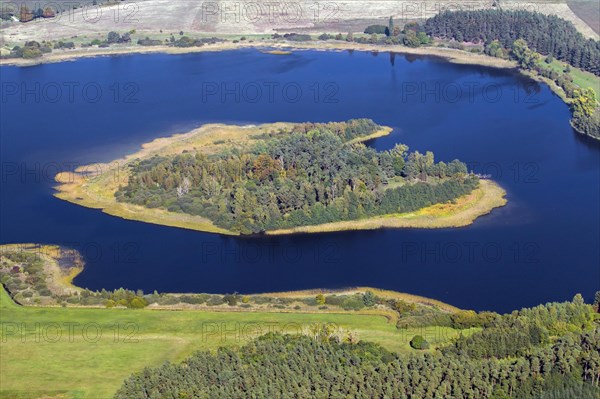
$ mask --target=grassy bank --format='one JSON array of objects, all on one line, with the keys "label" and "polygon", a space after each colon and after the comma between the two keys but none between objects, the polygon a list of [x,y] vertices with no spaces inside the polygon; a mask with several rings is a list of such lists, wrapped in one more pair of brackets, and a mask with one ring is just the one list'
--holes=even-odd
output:
[{"label": "grassy bank", "polygon": [[[589,72],[576,68],[570,66],[569,73],[573,79],[573,83],[581,88],[592,88],[596,94],[596,98],[600,99],[600,79],[593,74]],[[555,59],[549,64],[544,61],[544,57],[540,57],[539,64],[543,66],[547,66],[558,73],[563,73],[566,69],[568,65],[564,62]]]},{"label": "grassy bank", "polygon": [[411,294],[393,291],[367,287],[356,287],[346,289],[333,291],[331,290],[317,290],[319,289],[286,292],[266,293],[264,295],[272,297],[295,298],[310,296],[322,293],[334,293],[338,295],[362,293],[363,292],[370,291],[374,293],[375,295],[387,298],[391,298],[401,300],[406,302],[435,307],[444,311],[452,313],[460,311],[460,309],[446,303],[433,299]]}]

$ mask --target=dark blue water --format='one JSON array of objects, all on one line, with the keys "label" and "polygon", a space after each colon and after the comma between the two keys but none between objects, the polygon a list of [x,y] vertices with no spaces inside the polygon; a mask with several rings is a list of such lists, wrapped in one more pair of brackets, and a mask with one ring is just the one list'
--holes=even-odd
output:
[{"label": "dark blue water", "polygon": [[[373,286],[432,297],[461,307],[505,311],[549,301],[569,299],[579,291],[589,300],[600,287],[600,146],[575,134],[569,125],[569,109],[548,88],[507,71],[450,64],[437,59],[358,53],[297,52],[287,57],[243,51],[186,55],[142,55],[92,59],[24,68],[0,67],[2,86],[0,135],[2,169],[0,239],[2,243],[36,242],[62,244],[82,251],[87,261],[86,268],[75,283],[93,289],[125,288],[174,292],[247,293],[324,287]],[[388,230],[279,237],[232,238],[123,220],[53,198],[53,177],[57,170],[93,162],[109,161],[136,150],[140,144],[158,137],[186,131],[207,122],[247,123],[344,120],[364,116],[395,129],[392,135],[369,144],[383,150],[400,141],[419,151],[432,150],[440,160],[464,159],[474,171],[492,175],[508,192],[509,205],[465,228],[433,230]]]}]

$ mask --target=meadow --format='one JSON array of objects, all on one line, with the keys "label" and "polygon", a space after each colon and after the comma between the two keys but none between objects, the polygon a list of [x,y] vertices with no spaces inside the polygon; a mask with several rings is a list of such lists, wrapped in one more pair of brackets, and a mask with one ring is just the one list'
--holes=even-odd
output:
[{"label": "meadow", "polygon": [[[597,99],[600,99],[600,82],[596,76],[589,72],[584,71],[578,68],[570,67],[570,71],[569,73],[573,79],[573,83],[582,88],[590,88],[594,89]],[[543,57],[539,60],[539,64],[545,66],[549,67],[555,71],[559,73],[563,73],[567,65],[565,62],[559,61],[555,59],[549,64],[545,62]]]},{"label": "meadow", "polygon": [[104,399],[111,397],[127,376],[148,366],[157,366],[167,361],[177,362],[200,350],[214,350],[222,346],[239,346],[251,339],[270,331],[294,334],[310,334],[312,325],[331,324],[343,331],[350,331],[358,335],[360,340],[376,342],[393,351],[410,351],[409,341],[417,334],[423,335],[432,345],[432,349],[450,341],[462,332],[446,327],[432,327],[398,330],[393,321],[380,315],[356,312],[324,313],[227,312],[190,310],[149,310],[53,307],[23,307],[14,303],[4,288],[0,288],[1,335],[0,340],[0,398],[30,399],[43,397]]}]

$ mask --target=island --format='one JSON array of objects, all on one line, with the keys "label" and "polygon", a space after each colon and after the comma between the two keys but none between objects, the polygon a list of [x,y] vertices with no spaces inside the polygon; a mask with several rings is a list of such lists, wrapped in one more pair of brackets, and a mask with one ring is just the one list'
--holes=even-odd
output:
[{"label": "island", "polygon": [[139,152],[109,163],[83,166],[57,175],[57,197],[79,205],[103,210],[107,214],[133,220],[227,235],[311,233],[317,232],[400,227],[431,228],[466,226],[478,217],[506,204],[505,191],[495,183],[468,172],[466,165],[462,161],[436,162],[433,153],[409,152],[407,145],[399,144],[387,151],[378,151],[365,145],[364,141],[390,134],[391,128],[378,125],[370,119],[356,119],[343,122],[317,123],[279,123],[245,126],[215,124],[205,125],[188,133],[158,139],[144,145]]}]

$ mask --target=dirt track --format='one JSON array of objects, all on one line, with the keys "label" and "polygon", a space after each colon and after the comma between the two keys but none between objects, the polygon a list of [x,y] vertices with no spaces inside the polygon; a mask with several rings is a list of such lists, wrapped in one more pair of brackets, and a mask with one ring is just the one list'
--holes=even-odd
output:
[{"label": "dirt track", "polygon": [[[427,18],[444,9],[468,9],[491,8],[492,1],[422,1],[358,0],[331,1],[293,0],[283,2],[227,0],[223,1],[140,0],[123,2],[112,6],[89,6],[63,13],[53,19],[37,20],[27,23],[14,23],[1,29],[3,44],[13,44],[31,40],[67,39],[77,35],[86,36],[112,31],[123,32],[135,29],[139,33],[157,33],[162,30],[166,33],[178,33],[182,31],[189,33],[240,34],[285,32],[290,31],[329,32],[361,32],[369,23],[387,24],[388,16],[393,16],[399,26],[404,21]],[[573,22],[585,36],[597,38],[593,30],[574,14],[565,2],[515,1],[501,1],[503,9],[523,9],[558,15]]]}]

